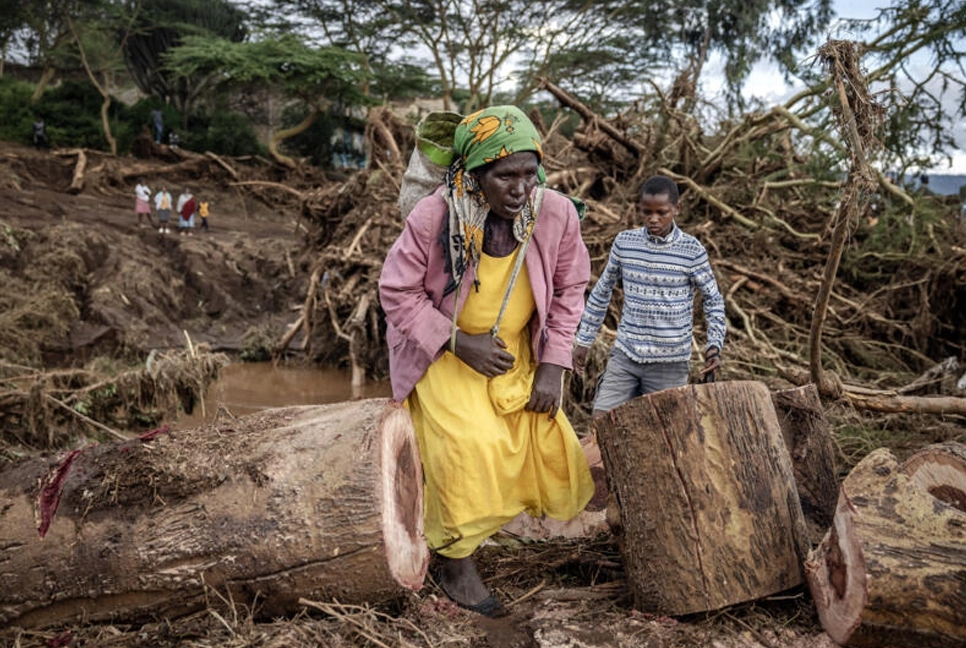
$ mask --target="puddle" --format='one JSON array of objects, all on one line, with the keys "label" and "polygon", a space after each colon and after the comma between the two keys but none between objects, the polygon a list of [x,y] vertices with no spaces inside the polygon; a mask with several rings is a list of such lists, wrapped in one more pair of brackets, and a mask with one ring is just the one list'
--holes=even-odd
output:
[{"label": "puddle", "polygon": [[362,398],[389,397],[391,392],[390,382],[367,382],[354,393],[351,384],[351,372],[328,369],[276,366],[269,362],[259,363],[233,363],[222,369],[218,380],[210,386],[205,398],[204,416],[199,402],[190,416],[182,413],[176,423],[179,428],[195,427],[211,421],[222,406],[236,417],[270,408],[294,405],[324,404]]}]

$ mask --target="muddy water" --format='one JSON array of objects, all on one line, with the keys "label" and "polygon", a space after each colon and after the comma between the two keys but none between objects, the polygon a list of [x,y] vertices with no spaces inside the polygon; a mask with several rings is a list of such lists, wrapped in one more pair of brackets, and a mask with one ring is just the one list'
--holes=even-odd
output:
[{"label": "muddy water", "polygon": [[293,405],[320,404],[338,402],[360,398],[387,397],[392,394],[389,382],[368,382],[354,391],[351,385],[351,372],[332,369],[275,366],[271,363],[233,363],[222,369],[218,380],[210,386],[204,401],[205,416],[199,402],[191,415],[182,414],[175,425],[180,428],[196,427],[211,421],[221,407],[236,417],[269,408]]}]

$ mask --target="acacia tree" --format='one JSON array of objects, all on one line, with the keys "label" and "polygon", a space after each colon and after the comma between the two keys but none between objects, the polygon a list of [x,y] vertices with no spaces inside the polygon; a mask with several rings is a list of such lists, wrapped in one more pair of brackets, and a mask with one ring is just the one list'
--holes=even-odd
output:
[{"label": "acacia tree", "polygon": [[64,65],[62,58],[64,53],[63,48],[72,38],[66,18],[77,10],[77,0],[19,0],[3,11],[6,15],[0,28],[5,28],[3,47],[15,41],[25,53],[28,63],[42,68],[41,76],[36,85],[31,100],[35,103],[56,75],[58,69]]},{"label": "acacia tree", "polygon": [[131,7],[134,13],[128,14],[118,5],[108,2],[90,2],[85,4],[77,17],[66,14],[65,20],[73,40],[72,44],[86,74],[102,98],[100,113],[102,128],[112,154],[117,155],[117,144],[110,125],[109,112],[112,101],[111,90],[115,86],[116,74],[123,69],[123,49],[137,16],[138,4]]},{"label": "acacia tree", "polygon": [[640,80],[659,72],[688,70],[695,85],[703,64],[714,51],[722,55],[732,101],[741,105],[740,86],[756,61],[767,56],[789,65],[797,50],[815,44],[831,15],[828,0],[373,0],[275,0],[296,7],[321,26],[329,38],[359,52],[360,42],[352,36],[363,33],[405,49],[418,46],[440,79],[442,97],[447,107],[454,107],[461,92],[467,95],[461,106],[465,111],[490,102],[497,91],[514,90],[516,103],[526,100],[540,85],[539,78],[550,76],[595,103],[615,98],[623,100],[641,89]]},{"label": "acacia tree", "polygon": [[7,11],[0,12],[0,78],[4,73],[4,69],[10,45],[14,40],[18,31],[23,27],[26,17],[26,13],[22,4],[16,4]]},{"label": "acacia tree", "polygon": [[269,143],[269,151],[278,162],[289,167],[295,167],[295,161],[279,151],[279,144],[284,140],[305,131],[331,105],[360,105],[366,101],[359,89],[366,78],[363,62],[359,55],[337,48],[311,48],[292,33],[281,36],[241,43],[220,39],[191,36],[163,56],[164,68],[175,78],[195,78],[202,76],[227,89],[243,87],[256,83],[271,86],[288,99],[302,103],[306,108],[306,117],[295,127],[275,131]]},{"label": "acacia tree", "polygon": [[[171,102],[181,113],[184,129],[193,104],[208,88],[210,80],[206,74],[189,76],[173,74],[162,62],[165,54],[192,36],[238,43],[246,38],[245,14],[228,0],[125,0],[129,12],[137,16],[130,35],[125,38],[123,51],[125,60],[132,77],[143,93],[160,97],[165,103]],[[139,11],[132,11],[136,5],[140,5]]]}]

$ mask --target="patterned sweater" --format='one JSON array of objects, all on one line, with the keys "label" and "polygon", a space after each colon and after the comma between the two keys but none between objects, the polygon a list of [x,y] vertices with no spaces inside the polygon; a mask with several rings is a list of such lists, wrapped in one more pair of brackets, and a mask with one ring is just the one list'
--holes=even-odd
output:
[{"label": "patterned sweater", "polygon": [[674,362],[690,360],[693,331],[694,288],[702,293],[704,314],[707,325],[707,347],[722,348],[726,330],[724,301],[720,293],[704,247],[697,239],[679,229],[675,224],[669,234],[663,238],[650,235],[645,228],[622,231],[614,240],[606,266],[588,298],[576,338],[577,345],[591,347],[605,317],[617,279],[622,280],[624,300],[615,345],[636,362]]}]

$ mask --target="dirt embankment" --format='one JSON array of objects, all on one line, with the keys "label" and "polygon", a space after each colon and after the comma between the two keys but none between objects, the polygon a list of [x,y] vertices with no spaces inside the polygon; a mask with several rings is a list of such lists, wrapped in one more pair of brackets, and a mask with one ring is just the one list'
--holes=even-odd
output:
[{"label": "dirt embankment", "polygon": [[256,352],[274,342],[292,318],[290,310],[304,298],[306,274],[299,261],[302,240],[298,202],[283,195],[243,193],[225,178],[171,170],[165,160],[122,159],[119,166],[144,170],[144,182],[155,192],[165,183],[175,199],[185,187],[211,204],[210,233],[195,229],[191,235],[178,235],[176,226],[166,235],[150,224],[139,228],[134,210],[134,187],[137,181],[117,172],[94,166],[87,173],[103,174],[97,185],[78,193],[69,192],[76,156],[0,143],[0,312],[0,336],[4,336],[0,360],[23,364],[77,364],[102,355],[131,359],[146,355],[149,350],[186,346],[186,335],[194,342],[205,342],[215,350]]}]

